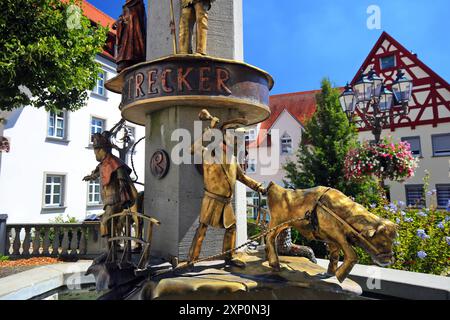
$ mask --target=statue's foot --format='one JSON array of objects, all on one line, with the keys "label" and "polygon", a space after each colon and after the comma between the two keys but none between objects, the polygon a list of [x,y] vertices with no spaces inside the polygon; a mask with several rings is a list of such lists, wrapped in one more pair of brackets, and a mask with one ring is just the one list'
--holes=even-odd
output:
[{"label": "statue's foot", "polygon": [[228,266],[233,267],[244,268],[246,267],[246,263],[245,262],[235,258],[233,259],[226,259],[225,261],[225,265]]},{"label": "statue's foot", "polygon": [[177,272],[183,270],[181,271],[193,272],[195,267],[193,263],[189,261],[185,262],[182,262],[180,263],[175,267],[174,268],[172,264],[172,269]]},{"label": "statue's foot", "polygon": [[278,263],[269,263],[269,264],[273,271],[278,272],[282,271],[281,270],[281,265]]}]

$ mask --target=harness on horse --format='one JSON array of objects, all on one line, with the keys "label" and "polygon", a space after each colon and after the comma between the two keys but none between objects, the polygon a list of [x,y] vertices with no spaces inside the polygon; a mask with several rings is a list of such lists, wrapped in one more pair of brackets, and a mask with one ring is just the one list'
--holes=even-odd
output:
[{"label": "harness on horse", "polygon": [[312,211],[309,215],[309,221],[315,232],[319,232],[319,226],[317,212],[317,207],[319,207],[325,211],[330,215],[341,223],[346,229],[350,231],[352,235],[362,242],[365,246],[371,250],[376,254],[380,254],[379,250],[364,237],[361,232],[355,229],[355,228],[329,208],[321,201],[323,197],[331,188],[327,188],[316,201],[316,202]]}]

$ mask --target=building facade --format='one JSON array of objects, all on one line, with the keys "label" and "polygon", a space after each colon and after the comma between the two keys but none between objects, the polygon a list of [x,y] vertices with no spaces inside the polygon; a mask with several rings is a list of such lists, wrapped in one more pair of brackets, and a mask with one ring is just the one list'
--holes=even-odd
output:
[{"label": "building facade", "polygon": [[[91,142],[91,134],[109,129],[121,119],[121,114],[118,108],[122,97],[106,90],[105,82],[116,75],[116,66],[113,58],[115,35],[111,30],[103,53],[97,56],[96,60],[102,67],[96,86],[89,94],[89,98],[85,107],[75,112],[63,112],[55,113],[33,108],[28,106],[2,115],[4,119],[1,136],[8,140],[10,147],[9,152],[1,152],[0,175],[0,213],[8,215],[8,223],[46,223],[61,215],[83,220],[89,214],[104,212],[101,200],[99,182],[82,182],[83,177],[89,174],[97,166]],[[112,26],[114,20],[88,3],[83,1],[84,12],[93,23]],[[144,144],[137,146],[133,156],[135,166],[140,182],[144,177]],[[145,128],[130,124],[129,128],[136,140],[145,135]],[[130,166],[131,154],[128,154],[128,161]]]},{"label": "building facade", "polygon": [[[388,86],[394,81],[397,69],[403,69],[407,77],[413,80],[414,86],[410,103],[410,114],[400,117],[391,117],[389,125],[383,129],[382,137],[389,136],[396,142],[407,141],[411,144],[413,154],[419,158],[419,167],[416,171],[415,176],[402,183],[390,181],[385,182],[388,187],[391,200],[402,201],[412,205],[418,202],[428,205],[435,205],[442,208],[446,208],[450,197],[450,88],[449,84],[397,41],[384,31],[360,68],[366,72],[372,68],[385,79]],[[283,168],[286,159],[294,157],[301,137],[302,124],[311,118],[315,110],[315,91],[271,96],[272,117],[256,128],[258,140],[250,144],[249,159],[249,168],[252,163],[252,158],[260,149],[269,154],[281,154],[289,149],[285,147],[286,142],[283,138],[284,133],[292,137],[291,154],[280,157],[280,161],[276,171],[271,175],[262,175],[261,164],[256,163],[254,173],[249,174],[254,178],[266,182],[273,181],[281,184],[285,175]],[[356,110],[360,120],[359,141],[374,139],[362,112]],[[429,174],[429,194],[423,194],[424,178]],[[247,199],[249,203],[257,203],[257,196],[248,190]],[[280,136],[273,140],[273,133],[275,129],[280,132]],[[352,82],[356,81],[360,73],[358,71]]]}]

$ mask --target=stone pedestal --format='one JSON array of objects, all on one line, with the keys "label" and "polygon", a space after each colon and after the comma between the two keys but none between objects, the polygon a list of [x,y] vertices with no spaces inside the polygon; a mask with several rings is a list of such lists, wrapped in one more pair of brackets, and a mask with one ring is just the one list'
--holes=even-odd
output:
[{"label": "stone pedestal", "polygon": [[[145,208],[146,212],[160,220],[163,224],[155,231],[151,254],[168,258],[175,256],[185,260],[198,223],[198,218],[203,192],[203,180],[193,165],[172,165],[170,171],[164,180],[158,180],[153,177],[149,169],[148,164],[150,158],[156,150],[163,149],[169,152],[176,143],[170,141],[173,130],[180,128],[188,129],[193,134],[193,124],[202,107],[173,106],[155,113],[147,117],[146,163],[146,183]],[[235,60],[243,60],[242,0],[214,1],[209,17],[208,52],[210,56]],[[149,0],[148,16],[147,59],[149,61],[173,54],[173,42],[169,27],[170,15],[170,1]],[[238,183],[234,206],[238,217],[237,232],[237,244],[244,243],[247,239],[245,187]],[[202,256],[220,253],[222,248],[223,230],[209,228],[203,245]],[[181,12],[180,1],[173,1],[175,20],[178,35],[179,20]],[[215,111],[214,115],[227,119],[230,115]],[[207,102],[203,108],[208,108]]]},{"label": "stone pedestal", "polygon": [[[155,229],[152,245],[152,255],[165,258],[178,257],[181,261],[187,258],[188,252],[198,224],[198,220],[203,192],[203,178],[194,165],[185,164],[177,165],[172,164],[167,175],[163,180],[153,176],[148,166],[146,170],[146,184],[151,188],[146,188],[145,203],[145,212],[156,218],[161,222],[161,226]],[[178,141],[171,141],[172,132],[177,129],[185,129],[194,133],[194,121],[198,121],[199,107],[175,106],[147,115],[146,136],[146,159],[150,159],[155,152],[160,149],[166,150],[169,154]],[[209,228],[202,249],[202,257],[221,253],[224,230],[220,229]],[[214,108],[216,117],[229,118],[231,113],[225,110],[220,112]]]},{"label": "stone pedestal", "polygon": [[[170,31],[170,1],[149,0],[147,62],[136,65],[124,70],[117,76],[106,83],[106,89],[122,94],[121,110],[123,118],[138,125],[145,125],[146,129],[145,197],[144,204],[145,214],[155,217],[162,225],[154,230],[151,254],[171,261],[173,258],[186,259],[197,226],[204,189],[203,179],[192,162],[181,164],[173,162],[173,148],[179,143],[179,136],[172,136],[176,130],[183,130],[191,135],[185,142],[189,150],[191,144],[201,136],[202,132],[201,128],[194,133],[194,127],[200,111],[206,108],[223,122],[238,118],[245,118],[250,126],[263,121],[270,116],[269,99],[269,92],[273,85],[273,79],[264,71],[243,62],[242,23],[242,0],[218,1],[214,3],[209,15],[208,56],[173,54],[173,37]],[[246,208],[245,186],[237,182],[233,206],[237,217],[237,246],[247,241]],[[210,229],[203,244],[201,257],[221,253],[224,230]],[[156,152],[170,156],[166,161],[170,166],[169,170],[161,177],[152,172],[151,161]],[[177,28],[181,12],[180,1],[173,1]]]}]

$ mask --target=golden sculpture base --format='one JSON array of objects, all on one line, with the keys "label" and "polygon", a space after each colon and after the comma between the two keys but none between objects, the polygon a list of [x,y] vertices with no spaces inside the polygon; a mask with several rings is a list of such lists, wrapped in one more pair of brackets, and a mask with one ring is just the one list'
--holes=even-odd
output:
[{"label": "golden sculpture base", "polygon": [[122,94],[121,110],[123,118],[139,125],[145,125],[146,115],[167,108],[175,106],[219,108],[236,112],[238,116],[247,119],[250,125],[262,122],[270,116],[269,99],[269,92],[274,84],[272,77],[265,71],[240,61],[230,60],[208,56],[196,55],[183,55],[179,54],[161,58],[156,60],[144,62],[125,69],[116,77],[106,82],[106,88],[111,91]]},{"label": "golden sculpture base", "polygon": [[324,279],[318,275],[327,271],[305,258],[297,257],[280,257],[282,268],[281,272],[274,272],[268,265],[264,258],[264,253],[255,252],[250,254],[240,253],[239,259],[245,261],[247,265],[246,269],[232,268],[217,267],[217,262],[201,263],[196,266],[193,272],[170,278],[163,279],[158,282],[150,281],[144,285],[139,298],[145,300],[155,299],[170,300],[243,300],[308,300],[313,299],[338,300],[361,299],[362,290],[360,286],[348,278],[341,284],[335,277]]}]

